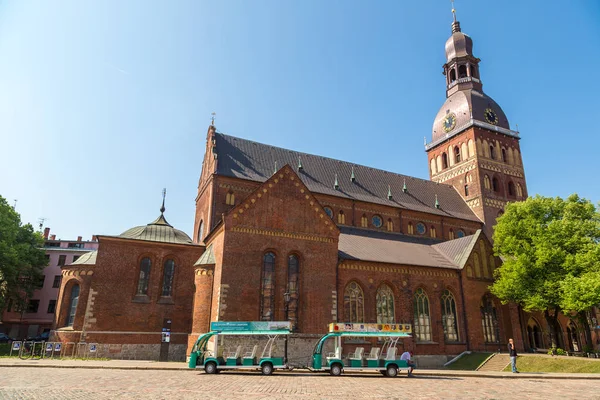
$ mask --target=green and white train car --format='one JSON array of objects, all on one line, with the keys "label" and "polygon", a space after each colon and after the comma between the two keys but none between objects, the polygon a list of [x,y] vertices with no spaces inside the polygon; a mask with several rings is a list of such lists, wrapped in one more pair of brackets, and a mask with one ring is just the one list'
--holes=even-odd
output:
[{"label": "green and white train car", "polygon": [[[200,335],[192,349],[188,364],[189,368],[203,368],[207,374],[218,373],[222,370],[232,370],[241,369],[260,370],[265,375],[271,375],[275,369],[289,369],[287,362],[287,354],[280,356],[274,356],[275,342],[283,335],[289,335],[291,331],[291,322],[287,321],[278,322],[274,321],[256,321],[252,322],[211,322],[211,332]],[[260,353],[258,344],[244,352],[241,345],[236,346],[235,351],[225,352],[219,343],[219,336],[263,336],[268,338],[266,344]]]}]

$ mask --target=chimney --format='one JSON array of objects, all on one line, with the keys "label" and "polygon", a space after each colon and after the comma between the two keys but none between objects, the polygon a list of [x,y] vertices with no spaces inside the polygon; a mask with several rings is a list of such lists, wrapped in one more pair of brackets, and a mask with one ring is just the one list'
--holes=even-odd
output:
[{"label": "chimney", "polygon": [[77,239],[78,242],[81,242],[82,240],[82,236],[78,236]]},{"label": "chimney", "polygon": [[49,236],[50,232],[50,229],[51,228],[47,227],[44,229],[43,238],[47,240]]},{"label": "chimney", "polygon": [[97,236],[95,235],[93,235],[91,240],[94,242],[98,241],[97,240]]},{"label": "chimney", "polygon": [[56,236],[57,235],[54,234],[50,235],[50,240],[56,240]]}]

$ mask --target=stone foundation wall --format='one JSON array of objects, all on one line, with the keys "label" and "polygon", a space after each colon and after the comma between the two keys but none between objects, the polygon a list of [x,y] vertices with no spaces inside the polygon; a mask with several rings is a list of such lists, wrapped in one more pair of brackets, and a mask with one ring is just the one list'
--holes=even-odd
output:
[{"label": "stone foundation wall", "polygon": [[[90,345],[95,343],[76,343],[70,342],[68,343],[63,343],[60,356],[65,357],[94,358],[104,358],[124,360],[150,360],[159,361],[161,344],[96,344],[96,353],[90,352]],[[184,344],[169,344],[168,361],[179,361],[184,362],[186,359],[186,350],[187,346]],[[60,355],[56,352],[55,357]]]}]

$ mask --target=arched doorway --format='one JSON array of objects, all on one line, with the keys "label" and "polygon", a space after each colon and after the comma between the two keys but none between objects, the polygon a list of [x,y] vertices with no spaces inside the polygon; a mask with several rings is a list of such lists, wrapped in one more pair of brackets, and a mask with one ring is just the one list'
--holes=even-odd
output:
[{"label": "arched doorway", "polygon": [[570,351],[576,352],[580,351],[578,336],[578,331],[577,327],[573,321],[574,320],[570,320],[567,326],[567,331],[568,343]]},{"label": "arched doorway", "polygon": [[540,326],[534,318],[530,318],[527,327],[527,333],[529,345],[532,349],[544,348],[544,344],[543,340],[542,333]]}]

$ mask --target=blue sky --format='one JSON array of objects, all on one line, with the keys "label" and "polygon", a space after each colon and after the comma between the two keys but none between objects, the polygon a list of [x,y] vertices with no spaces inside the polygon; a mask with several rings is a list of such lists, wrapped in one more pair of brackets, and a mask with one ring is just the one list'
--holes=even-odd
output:
[{"label": "blue sky", "polygon": [[[430,140],[433,119],[444,100],[444,44],[450,33],[450,1],[376,1],[260,0],[250,1],[62,0],[41,2],[33,0],[0,0],[0,194],[16,205],[24,221],[36,224],[40,216],[59,238],[89,237],[93,234],[118,234],[130,227],[151,222],[159,213],[162,187],[168,188],[166,217],[170,223],[191,235],[193,227],[194,203],[211,111],[217,113],[216,127],[224,133],[300,151],[332,157],[422,178],[429,177],[423,138]],[[474,54],[482,60],[480,70],[485,92],[501,104],[513,128],[518,123],[529,194],[565,196],[575,192],[598,203],[600,197],[597,162],[599,145],[600,85],[600,3],[592,1],[492,1],[456,0],[456,10],[463,31],[474,39]]]}]

